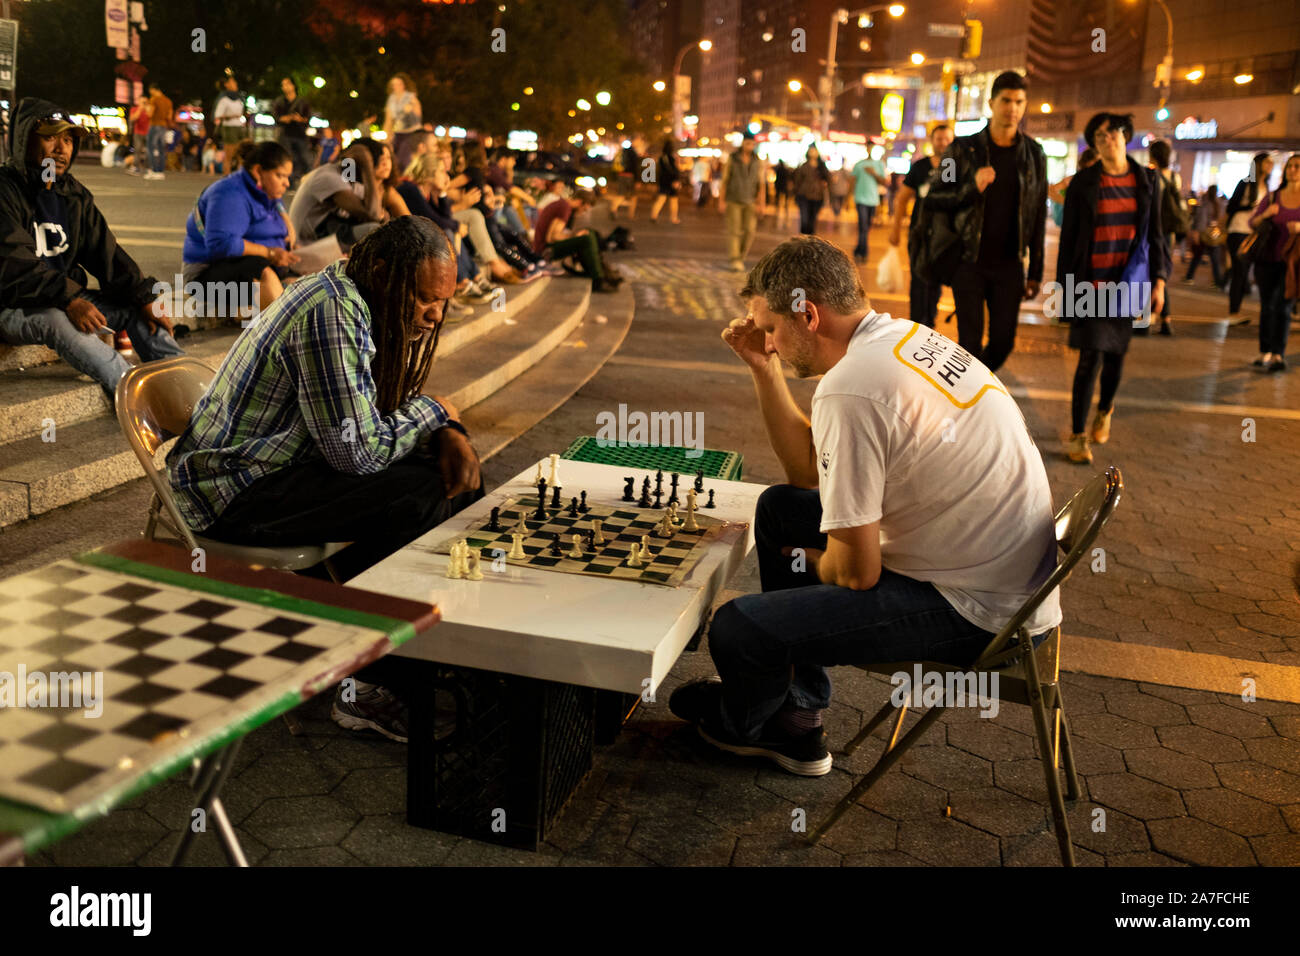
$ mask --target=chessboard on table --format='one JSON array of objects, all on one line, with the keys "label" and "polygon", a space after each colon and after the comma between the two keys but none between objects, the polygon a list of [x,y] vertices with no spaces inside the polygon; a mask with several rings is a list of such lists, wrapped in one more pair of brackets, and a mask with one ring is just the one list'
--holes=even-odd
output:
[{"label": "chessboard on table", "polygon": [[[433,548],[434,553],[449,554],[452,544],[464,539],[472,549],[477,548],[484,566],[500,558],[511,564],[567,573],[587,574],[675,587],[680,585],[727,522],[696,512],[697,532],[686,532],[679,527],[669,539],[653,535],[665,511],[638,508],[633,504],[612,505],[588,501],[588,511],[571,517],[566,507],[546,509],[547,521],[535,520],[538,500],[536,494],[507,498],[499,507],[499,531],[488,530],[489,519],[480,519],[462,533],[449,537]],[[605,543],[588,552],[584,542],[582,559],[571,557],[573,534],[585,535],[592,527],[592,519],[601,520]],[[522,543],[526,559],[507,558],[521,511],[529,531]],[[643,535],[648,535],[651,556],[642,558],[643,567],[633,567],[626,563],[632,543],[640,544]],[[560,557],[551,553],[552,533],[559,533]]]},{"label": "chessboard on table", "polygon": [[[69,813],[102,803],[103,807],[171,774],[227,737],[242,735],[434,624],[438,613],[431,608],[275,572],[255,571],[209,556],[206,574],[187,574],[190,552],[137,540],[0,581],[0,806],[6,799],[54,813]],[[59,685],[83,692],[81,706],[29,706],[33,674],[60,674]],[[103,689],[96,708],[84,700],[97,686]]]}]

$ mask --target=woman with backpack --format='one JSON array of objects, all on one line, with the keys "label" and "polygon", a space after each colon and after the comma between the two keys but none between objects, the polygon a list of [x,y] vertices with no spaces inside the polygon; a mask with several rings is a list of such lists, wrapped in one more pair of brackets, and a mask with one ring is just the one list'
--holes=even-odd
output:
[{"label": "woman with backpack", "polygon": [[1266,192],[1268,180],[1273,168],[1272,158],[1264,151],[1253,156],[1251,174],[1240,181],[1234,190],[1227,207],[1227,246],[1230,258],[1229,311],[1228,319],[1231,324],[1244,325],[1249,323],[1249,317],[1239,318],[1242,301],[1248,288],[1249,263],[1244,261],[1239,251],[1242,244],[1252,231],[1249,222],[1253,211],[1258,202],[1261,191]]},{"label": "woman with backpack", "polygon": [[[1161,219],[1172,269],[1173,252],[1190,229],[1191,221],[1190,211],[1182,194],[1182,184],[1179,175],[1170,169],[1172,151],[1169,143],[1164,140],[1154,140],[1148,148],[1148,155],[1159,177],[1161,185],[1160,205]],[[1169,297],[1166,291],[1160,313],[1161,321],[1159,331],[1161,335],[1169,336],[1173,335],[1171,322]],[[1137,334],[1148,335],[1147,328],[1139,328]]]},{"label": "woman with backpack", "polygon": [[[1098,153],[1100,161],[1075,173],[1064,195],[1063,223],[1059,239],[1056,281],[1061,287],[1095,285],[1094,308],[1074,315],[1076,303],[1062,300],[1064,317],[1070,319],[1069,347],[1080,352],[1074,377],[1067,457],[1077,464],[1091,463],[1090,444],[1106,444],[1124,360],[1138,315],[1144,315],[1145,289],[1150,288],[1150,314],[1160,310],[1171,263],[1166,234],[1160,218],[1160,181],[1156,171],[1141,166],[1127,155],[1127,143],[1133,134],[1132,115],[1100,113],[1090,119],[1083,136]],[[1084,431],[1099,370],[1100,395],[1090,431]]]},{"label": "woman with backpack", "polygon": [[1251,365],[1259,371],[1275,373],[1286,371],[1288,366],[1284,356],[1289,332],[1291,309],[1297,295],[1297,263],[1300,257],[1300,152],[1287,158],[1279,190],[1263,196],[1250,220],[1250,227],[1257,232],[1254,244],[1260,247],[1254,253],[1255,272],[1260,292],[1260,320],[1259,337],[1261,354]]}]

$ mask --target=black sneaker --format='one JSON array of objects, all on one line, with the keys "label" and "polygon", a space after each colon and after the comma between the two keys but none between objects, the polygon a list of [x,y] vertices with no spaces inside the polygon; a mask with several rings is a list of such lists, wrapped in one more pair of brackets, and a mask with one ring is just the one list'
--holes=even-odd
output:
[{"label": "black sneaker", "polygon": [[717,677],[688,682],[670,696],[669,709],[676,716],[695,725],[701,738],[719,749],[742,756],[763,756],[791,774],[805,776],[821,776],[829,773],[832,766],[825,733],[820,727],[798,736],[788,736],[769,726],[765,727],[758,741],[741,741],[725,731],[720,721],[721,682]]},{"label": "black sneaker", "polygon": [[1159,329],[1159,334],[1163,336],[1173,336],[1172,324],[1169,322],[1162,322]]},{"label": "black sneaker", "polygon": [[1288,364],[1284,358],[1278,357],[1267,366],[1267,371],[1271,373],[1277,373],[1286,371],[1288,368]]},{"label": "black sneaker", "polygon": [[396,695],[382,686],[355,681],[355,701],[346,701],[343,696],[343,684],[339,686],[331,711],[331,718],[341,727],[351,730],[372,730],[390,739],[403,744],[407,743],[409,722],[406,707]]}]

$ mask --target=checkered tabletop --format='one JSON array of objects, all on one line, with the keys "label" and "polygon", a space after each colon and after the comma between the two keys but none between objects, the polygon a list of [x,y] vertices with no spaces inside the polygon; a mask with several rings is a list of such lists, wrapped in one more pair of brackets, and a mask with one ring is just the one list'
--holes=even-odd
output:
[{"label": "checkered tabletop", "polygon": [[[486,518],[462,533],[443,540],[433,549],[435,553],[448,554],[453,543],[462,539],[478,550],[485,567],[498,557],[509,563],[565,573],[592,574],[605,577],[679,587],[726,523],[697,512],[698,531],[688,532],[678,528],[670,538],[658,538],[652,534],[664,510],[639,509],[634,505],[615,507],[598,502],[589,504],[589,510],[574,517],[564,508],[546,507],[547,520],[535,519],[538,499],[535,494],[506,499],[500,507],[499,532],[489,530]],[[573,535],[585,533],[592,528],[592,519],[601,520],[606,543],[578,558],[570,557]],[[521,544],[527,557],[518,560],[507,557],[521,512],[529,529]],[[631,567],[626,563],[632,543],[640,543],[645,534],[652,552],[642,567]],[[558,534],[562,555],[556,556],[549,552],[553,534]]]},{"label": "checkered tabletop", "polygon": [[[359,644],[386,636],[382,632],[140,578],[68,560],[0,582],[0,796],[54,811],[66,811],[186,750],[209,733],[256,712],[355,657]],[[98,717],[84,697],[81,706],[59,707],[70,698],[55,699],[61,687],[91,696],[96,690],[96,675],[102,675],[102,712]],[[39,706],[28,706],[37,692],[35,675],[75,674],[91,676],[57,680]]]}]

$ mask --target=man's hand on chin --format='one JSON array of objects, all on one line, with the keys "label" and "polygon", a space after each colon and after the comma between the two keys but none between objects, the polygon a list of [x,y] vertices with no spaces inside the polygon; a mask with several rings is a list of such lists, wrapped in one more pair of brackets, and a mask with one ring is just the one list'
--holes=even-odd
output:
[{"label": "man's hand on chin", "polygon": [[481,483],[480,466],[479,460],[468,438],[453,428],[445,427],[434,433],[434,447],[437,454],[441,476],[446,490],[446,498],[450,499],[459,494],[477,489]]}]

